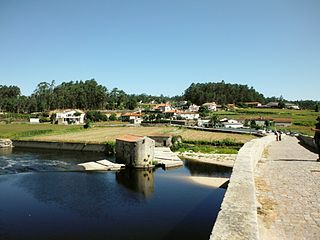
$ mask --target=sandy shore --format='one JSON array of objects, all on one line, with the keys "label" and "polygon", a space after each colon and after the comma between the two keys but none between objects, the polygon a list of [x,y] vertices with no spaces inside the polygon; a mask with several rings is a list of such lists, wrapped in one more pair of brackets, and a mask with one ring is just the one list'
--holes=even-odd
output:
[{"label": "sandy shore", "polygon": [[208,154],[189,152],[184,152],[177,155],[183,159],[190,159],[196,161],[213,164],[223,166],[230,167],[232,168],[237,155],[235,154]]}]

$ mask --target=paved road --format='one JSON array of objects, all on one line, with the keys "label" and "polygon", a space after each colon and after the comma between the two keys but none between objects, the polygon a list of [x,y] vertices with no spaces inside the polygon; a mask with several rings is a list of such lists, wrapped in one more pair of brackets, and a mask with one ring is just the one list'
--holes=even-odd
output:
[{"label": "paved road", "polygon": [[261,239],[320,239],[320,162],[316,162],[317,155],[300,146],[297,139],[286,135],[281,142],[272,142],[265,152],[264,157],[257,165],[256,178],[257,199],[261,204],[261,208],[258,212],[259,224],[259,228]]}]

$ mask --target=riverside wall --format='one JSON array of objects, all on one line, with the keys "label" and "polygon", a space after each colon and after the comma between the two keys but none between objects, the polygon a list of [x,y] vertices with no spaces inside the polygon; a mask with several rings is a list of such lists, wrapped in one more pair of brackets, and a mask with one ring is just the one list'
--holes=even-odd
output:
[{"label": "riverside wall", "polygon": [[14,147],[33,148],[44,149],[65,150],[79,151],[94,152],[103,152],[108,153],[110,150],[108,145],[104,144],[93,144],[79,143],[59,142],[34,141],[17,140],[13,140],[13,145]]},{"label": "riverside wall", "polygon": [[259,240],[257,216],[257,203],[255,190],[254,173],[257,162],[261,159],[264,150],[268,144],[275,140],[274,134],[259,139],[255,139],[248,142],[240,149],[236,158],[228,187],[221,205],[221,209],[219,213],[211,234],[210,240],[244,239]]}]

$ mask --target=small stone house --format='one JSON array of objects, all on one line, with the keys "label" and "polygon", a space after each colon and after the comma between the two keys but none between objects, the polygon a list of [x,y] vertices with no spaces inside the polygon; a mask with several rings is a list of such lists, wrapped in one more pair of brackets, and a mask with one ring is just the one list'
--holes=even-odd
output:
[{"label": "small stone house", "polygon": [[120,163],[124,163],[127,167],[142,168],[149,168],[153,166],[152,162],[154,158],[155,141],[148,137],[139,136],[133,135],[126,135],[116,139],[116,158]]},{"label": "small stone house", "polygon": [[168,147],[172,146],[172,136],[168,135],[149,135],[147,136],[155,141],[155,147]]}]

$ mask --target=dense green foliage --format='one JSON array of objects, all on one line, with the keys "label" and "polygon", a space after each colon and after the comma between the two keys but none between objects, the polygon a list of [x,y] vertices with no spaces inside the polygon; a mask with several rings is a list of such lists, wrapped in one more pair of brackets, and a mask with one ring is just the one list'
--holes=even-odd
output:
[{"label": "dense green foliage", "polygon": [[226,154],[236,154],[243,144],[244,143],[238,143],[231,139],[224,139],[222,140],[211,141],[196,140],[190,141],[192,140],[173,141],[174,143],[172,147],[171,146],[171,150],[181,152],[189,151],[205,153]]},{"label": "dense green foliage", "polygon": [[108,121],[109,120],[107,116],[98,111],[89,111],[86,113],[86,117],[87,121],[96,122],[104,121]]},{"label": "dense green foliage", "polygon": [[[3,111],[15,113],[22,113],[43,112],[55,109],[65,109],[69,108],[76,109],[92,110],[105,109],[116,110],[128,109],[132,110],[138,107],[147,110],[151,105],[140,103],[161,103],[169,101],[176,101],[187,100],[189,105],[192,103],[200,105],[206,102],[210,102],[214,101],[219,104],[224,105],[231,103],[235,103],[239,106],[243,106],[243,102],[250,101],[257,101],[264,103],[272,101],[279,102],[280,108],[284,106],[285,99],[276,97],[266,98],[254,89],[245,85],[225,83],[226,82],[193,83],[186,89],[184,95],[175,97],[155,96],[144,94],[127,94],[122,90],[115,88],[110,91],[104,86],[97,83],[93,78],[89,80],[64,82],[56,86],[54,79],[51,83],[45,82],[39,83],[31,96],[22,96],[19,87],[15,86],[4,86],[0,85],[0,112]],[[319,101],[305,100],[291,102],[299,105],[302,109],[311,109],[319,111]],[[207,116],[208,112],[205,108],[200,110],[202,116]]]},{"label": "dense green foliage", "polygon": [[223,81],[216,83],[212,82],[206,83],[193,83],[185,90],[184,97],[185,99],[190,101],[195,104],[200,105],[206,102],[212,102],[214,101],[220,104],[224,105],[230,103],[239,103],[249,101],[257,101],[264,102],[264,96],[256,91],[251,87],[250,89],[247,85],[233,84],[226,83]]}]

